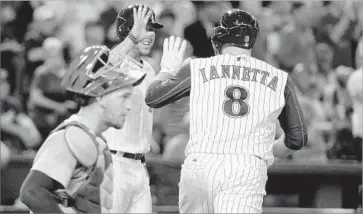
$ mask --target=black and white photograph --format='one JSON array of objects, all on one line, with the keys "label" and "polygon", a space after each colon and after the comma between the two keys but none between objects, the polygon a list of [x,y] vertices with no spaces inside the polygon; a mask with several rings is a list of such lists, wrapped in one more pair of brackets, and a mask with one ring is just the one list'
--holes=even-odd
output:
[{"label": "black and white photograph", "polygon": [[363,0],[335,0],[269,1],[253,0],[231,1],[149,0],[52,0],[6,1],[0,0],[0,41],[0,119],[1,213],[139,213],[162,214],[194,213],[325,214],[362,214],[363,63]]}]

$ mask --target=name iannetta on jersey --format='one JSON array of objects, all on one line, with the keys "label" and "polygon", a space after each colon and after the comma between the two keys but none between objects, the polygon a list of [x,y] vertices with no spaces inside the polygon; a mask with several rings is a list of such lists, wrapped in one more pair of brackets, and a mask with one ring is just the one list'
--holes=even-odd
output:
[{"label": "name iannetta on jersey", "polygon": [[[201,75],[203,79],[203,83],[205,83],[211,80],[224,78],[235,79],[245,81],[249,81],[258,82],[268,87],[274,91],[276,91],[276,89],[278,81],[278,77],[274,76],[270,77],[270,73],[266,71],[255,68],[245,67],[246,66],[226,65],[217,65],[222,67],[220,68],[222,69],[217,69],[217,66],[213,65],[211,66],[210,67],[210,71],[209,76],[206,75],[205,68],[203,68],[199,70]],[[242,76],[241,73],[241,69],[242,71]],[[219,72],[217,71],[220,70]]]}]

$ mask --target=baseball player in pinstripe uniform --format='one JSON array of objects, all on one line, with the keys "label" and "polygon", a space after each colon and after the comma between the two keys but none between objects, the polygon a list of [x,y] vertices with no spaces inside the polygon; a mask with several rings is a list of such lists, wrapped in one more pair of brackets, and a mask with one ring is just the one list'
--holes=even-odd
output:
[{"label": "baseball player in pinstripe uniform", "polygon": [[130,66],[130,70],[138,69],[147,74],[143,82],[135,88],[131,97],[132,107],[127,116],[123,129],[119,130],[111,128],[104,132],[105,137],[111,150],[114,165],[114,178],[113,213],[152,213],[152,202],[149,183],[149,178],[147,170],[145,166],[145,154],[150,151],[150,143],[152,139],[152,134],[153,114],[150,108],[145,104],[144,100],[148,86],[151,81],[155,76],[155,70],[141,57],[148,55],[154,43],[155,37],[155,28],[164,27],[155,21],[155,15],[152,9],[145,5],[140,5],[136,4],[128,7],[119,12],[117,16],[117,38],[121,43],[113,49],[115,56],[119,56],[129,62]]},{"label": "baseball player in pinstripe uniform", "polygon": [[[161,63],[161,71],[150,86],[145,101],[151,108],[159,108],[175,101],[185,96],[190,96],[190,138],[185,152],[186,158],[182,166],[179,199],[179,208],[181,213],[261,213],[268,168],[273,162],[275,156],[285,155],[302,148],[307,141],[307,132],[301,109],[294,90],[294,84],[287,73],[251,56],[251,50],[254,45],[259,29],[258,22],[251,14],[239,9],[234,9],[226,12],[221,19],[219,27],[214,28],[212,42],[217,56],[182,61],[185,49],[185,41],[181,42],[180,38],[171,37],[164,42],[164,51]],[[279,140],[274,141],[276,124],[278,119],[285,133]]]}]

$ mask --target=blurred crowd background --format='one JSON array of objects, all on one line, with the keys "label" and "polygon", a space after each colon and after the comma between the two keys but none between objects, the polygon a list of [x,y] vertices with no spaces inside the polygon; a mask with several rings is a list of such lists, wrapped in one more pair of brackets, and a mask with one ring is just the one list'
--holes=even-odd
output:
[{"label": "blurred crowd background", "polygon": [[[309,142],[305,148],[287,159],[310,162],[327,162],[331,159],[354,160],[361,161],[361,149],[354,143],[351,122],[351,117],[353,110],[352,100],[347,89],[347,83],[352,73],[362,65],[362,57],[363,1],[238,1],[208,2],[143,0],[103,1],[93,0],[81,1],[2,1],[0,10],[1,30],[1,69],[0,73],[1,91],[1,164],[4,168],[12,154],[35,153],[51,130],[77,109],[77,105],[60,86],[60,81],[72,57],[83,48],[89,45],[105,45],[111,49],[116,43],[115,19],[118,11],[133,3],[146,3],[154,9],[158,20],[165,28],[158,30],[154,48],[146,59],[158,72],[162,49],[163,39],[171,35],[180,36],[188,40],[187,57],[208,57],[214,54],[210,40],[212,29],[218,22],[222,14],[230,8],[242,8],[253,14],[259,21],[261,29],[252,55],[290,73],[297,87],[298,94],[309,129]],[[186,98],[155,111],[152,150],[150,156],[181,165],[184,158],[184,149],[189,137],[188,123],[189,99]],[[277,137],[282,134],[282,130],[278,128]]]}]

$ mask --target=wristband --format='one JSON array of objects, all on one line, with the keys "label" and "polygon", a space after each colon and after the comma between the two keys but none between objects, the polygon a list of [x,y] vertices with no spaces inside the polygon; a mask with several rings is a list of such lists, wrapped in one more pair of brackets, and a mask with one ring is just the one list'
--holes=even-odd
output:
[{"label": "wristband", "polygon": [[139,43],[136,37],[131,34],[130,32],[128,36],[128,37],[134,44],[138,44]]}]

